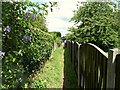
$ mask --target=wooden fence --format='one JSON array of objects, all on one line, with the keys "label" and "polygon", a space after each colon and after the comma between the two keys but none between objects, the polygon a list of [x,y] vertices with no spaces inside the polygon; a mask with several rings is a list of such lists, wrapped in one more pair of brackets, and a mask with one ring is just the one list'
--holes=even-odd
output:
[{"label": "wooden fence", "polygon": [[105,52],[95,45],[90,43],[82,45],[76,42],[70,41],[66,41],[65,43],[65,47],[68,49],[72,64],[75,72],[78,79],[78,87],[81,88],[97,88],[101,89],[104,88],[104,89],[109,88],[120,88],[120,56],[120,50],[116,48],[114,49],[110,49],[108,53],[108,56]]}]

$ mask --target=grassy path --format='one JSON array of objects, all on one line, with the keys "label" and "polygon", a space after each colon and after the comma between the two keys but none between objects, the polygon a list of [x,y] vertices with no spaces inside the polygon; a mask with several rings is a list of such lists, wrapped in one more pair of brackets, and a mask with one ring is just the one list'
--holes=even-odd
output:
[{"label": "grassy path", "polygon": [[70,60],[70,57],[68,53],[67,49],[64,49],[64,87],[67,88],[77,88],[77,78],[75,74],[74,70],[72,66],[72,64]]},{"label": "grassy path", "polygon": [[69,55],[66,49],[61,48],[63,47],[58,48],[58,46],[55,51],[52,54],[50,60],[47,61],[43,69],[43,72],[40,73],[39,76],[42,80],[46,81],[47,87],[48,88],[77,88],[77,80],[74,72],[73,69],[72,65],[70,61]]},{"label": "grassy path", "polygon": [[64,62],[62,58],[63,53],[63,49],[59,48],[56,48],[56,49],[51,56],[50,60],[47,61],[43,70],[43,73],[40,74],[40,77],[44,80],[46,80],[47,86],[47,88],[62,88],[61,81],[62,83],[62,69],[64,64],[62,63]]}]

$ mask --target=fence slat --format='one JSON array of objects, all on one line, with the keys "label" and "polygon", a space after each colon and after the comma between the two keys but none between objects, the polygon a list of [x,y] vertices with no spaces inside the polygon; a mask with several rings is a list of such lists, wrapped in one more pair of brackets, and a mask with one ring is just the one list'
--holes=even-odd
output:
[{"label": "fence slat", "polygon": [[98,52],[95,48],[95,58],[94,56],[95,62],[95,78],[94,85],[95,83],[95,88],[97,88],[98,80]]},{"label": "fence slat", "polygon": [[80,67],[81,63],[80,62],[80,45],[78,43],[78,88],[81,88],[81,78]]},{"label": "fence slat", "polygon": [[106,82],[107,78],[106,80],[107,76],[107,58],[103,57],[103,88],[106,88]]}]

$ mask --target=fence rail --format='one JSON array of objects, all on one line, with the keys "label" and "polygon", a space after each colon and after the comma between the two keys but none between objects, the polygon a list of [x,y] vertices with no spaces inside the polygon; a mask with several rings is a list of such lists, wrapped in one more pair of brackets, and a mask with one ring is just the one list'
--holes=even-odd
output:
[{"label": "fence rail", "polygon": [[116,48],[114,49],[110,49],[108,55],[101,49],[95,45],[90,43],[82,45],[76,42],[70,41],[66,41],[65,46],[68,49],[72,64],[75,72],[78,79],[78,87],[81,88],[105,88],[103,89],[110,88],[120,88],[120,56],[120,50]]}]

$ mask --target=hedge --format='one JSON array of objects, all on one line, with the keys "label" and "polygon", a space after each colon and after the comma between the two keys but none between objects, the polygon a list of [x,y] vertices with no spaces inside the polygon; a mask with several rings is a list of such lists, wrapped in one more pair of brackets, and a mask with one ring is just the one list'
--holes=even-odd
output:
[{"label": "hedge", "polygon": [[35,71],[40,69],[44,64],[46,60],[48,60],[52,50],[54,42],[54,40],[52,36],[46,32],[44,32],[38,28],[31,27],[27,24],[29,24],[34,21],[36,17],[33,17],[36,15],[31,12],[29,12],[25,13],[24,11],[26,8],[26,2],[13,2],[15,3],[5,2],[7,3],[2,3],[2,27],[3,25],[2,34],[2,51],[0,51],[0,55],[2,56],[2,88],[9,88],[22,87],[24,88],[25,83],[29,81],[29,79],[35,72]]}]

